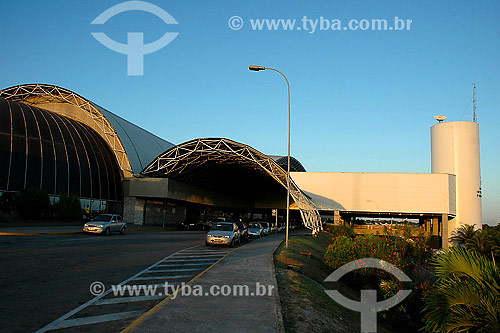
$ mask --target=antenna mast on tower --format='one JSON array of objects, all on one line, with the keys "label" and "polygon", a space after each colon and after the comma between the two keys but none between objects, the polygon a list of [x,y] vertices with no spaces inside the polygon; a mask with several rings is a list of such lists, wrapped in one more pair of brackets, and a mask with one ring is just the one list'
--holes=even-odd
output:
[{"label": "antenna mast on tower", "polygon": [[477,118],[476,105],[476,86],[474,82],[473,85],[473,117],[472,121],[475,122],[477,122]]}]

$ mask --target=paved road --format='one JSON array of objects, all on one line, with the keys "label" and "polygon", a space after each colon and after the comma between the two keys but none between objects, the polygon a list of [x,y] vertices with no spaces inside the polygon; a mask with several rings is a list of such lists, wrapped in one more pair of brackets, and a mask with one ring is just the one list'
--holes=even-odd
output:
[{"label": "paved road", "polygon": [[[0,326],[4,332],[17,331],[36,331],[70,311],[94,298],[89,289],[91,282],[100,281],[108,288],[113,284],[117,284],[131,277],[164,258],[180,250],[203,243],[205,232],[161,232],[156,231],[106,237],[90,235],[44,236],[0,236]],[[116,331],[126,326],[133,318],[96,325],[74,327],[67,331]],[[146,310],[158,301],[152,300],[143,304]],[[86,315],[84,310],[82,316]]]}]

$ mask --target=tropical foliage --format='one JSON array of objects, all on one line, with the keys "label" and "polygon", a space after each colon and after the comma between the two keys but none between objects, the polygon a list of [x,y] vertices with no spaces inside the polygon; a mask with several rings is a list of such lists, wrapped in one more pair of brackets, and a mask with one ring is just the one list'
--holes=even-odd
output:
[{"label": "tropical foliage", "polygon": [[467,225],[467,224],[462,226],[458,229],[457,230],[452,232],[452,236],[450,240],[455,246],[466,247],[467,247],[467,242],[470,242],[476,235],[479,231],[475,229],[475,225]]},{"label": "tropical foliage", "polygon": [[462,247],[456,247],[448,250],[433,261],[433,265],[437,278],[435,289],[431,290],[426,299],[426,304],[424,309],[426,322],[425,328],[426,332],[500,332],[500,271],[493,261],[478,252],[468,250]]},{"label": "tropical foliage", "polygon": [[500,234],[498,227],[492,228],[486,228],[482,230],[475,230],[475,225],[464,225],[452,233],[451,241],[453,242],[455,246],[475,251],[487,256],[500,256]]}]

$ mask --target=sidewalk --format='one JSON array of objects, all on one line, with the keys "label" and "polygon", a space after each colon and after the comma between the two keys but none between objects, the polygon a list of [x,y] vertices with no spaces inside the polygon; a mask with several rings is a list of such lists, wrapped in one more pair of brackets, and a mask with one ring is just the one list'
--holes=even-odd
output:
[{"label": "sidewalk", "polygon": [[[83,233],[83,223],[80,225],[62,225],[56,226],[52,225],[42,226],[44,225],[26,226],[0,226],[0,235],[7,236],[27,236],[50,235],[63,235],[76,234]],[[171,229],[159,227],[127,224],[127,232],[132,232],[152,230],[169,230]]]},{"label": "sidewalk", "polygon": [[189,332],[284,332],[277,283],[275,277],[273,258],[273,251],[284,238],[284,234],[276,234],[254,241],[236,250],[188,286],[203,286],[203,293],[210,291],[210,286],[237,285],[248,285],[251,292],[255,292],[255,286],[257,282],[266,286],[270,285],[273,289],[271,295],[259,296],[183,296],[179,294],[174,298],[169,300],[155,312],[151,311],[132,323],[126,330],[132,328],[132,332],[162,332],[166,331]]},{"label": "sidewalk", "polygon": [[13,236],[21,236],[44,235],[57,235],[74,234],[78,233],[83,232],[83,225],[81,226],[69,225],[71,226],[24,226],[20,227],[14,226],[10,227],[0,227],[0,235]]}]

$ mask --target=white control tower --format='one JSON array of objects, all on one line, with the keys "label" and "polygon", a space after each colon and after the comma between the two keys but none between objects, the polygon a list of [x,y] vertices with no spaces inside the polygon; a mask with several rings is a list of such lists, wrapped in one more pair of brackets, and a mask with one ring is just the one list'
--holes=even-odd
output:
[{"label": "white control tower", "polygon": [[477,122],[465,121],[442,122],[446,117],[438,119],[439,115],[436,119],[439,123],[431,127],[431,160],[432,162],[431,173],[446,173],[456,175],[456,218],[451,218],[448,222],[448,228],[443,227],[443,230],[447,230],[449,238],[454,230],[465,224],[476,225],[476,230],[482,228],[481,184],[480,163],[479,126]]}]

